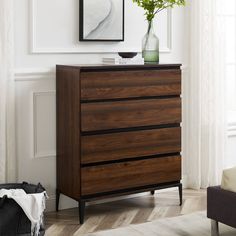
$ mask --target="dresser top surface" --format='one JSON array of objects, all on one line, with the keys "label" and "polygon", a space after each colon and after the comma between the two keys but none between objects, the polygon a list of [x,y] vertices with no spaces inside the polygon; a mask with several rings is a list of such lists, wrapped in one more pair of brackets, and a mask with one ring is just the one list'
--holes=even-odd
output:
[{"label": "dresser top surface", "polygon": [[151,69],[149,70],[158,69],[181,69],[179,68],[183,65],[179,64],[153,64],[135,65],[113,65],[95,64],[80,64],[76,65],[57,65],[57,68],[76,68],[82,70],[88,71],[93,70],[137,70],[143,69],[146,70]]}]

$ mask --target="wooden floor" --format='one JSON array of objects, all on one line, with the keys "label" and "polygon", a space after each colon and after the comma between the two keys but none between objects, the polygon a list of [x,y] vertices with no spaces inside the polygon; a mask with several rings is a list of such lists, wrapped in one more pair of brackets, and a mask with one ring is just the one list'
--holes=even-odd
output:
[{"label": "wooden floor", "polygon": [[129,225],[130,224],[138,224],[166,217],[170,217],[187,214],[197,211],[202,211],[206,209],[206,191],[204,190],[197,191],[191,190],[184,190],[183,200],[183,204],[180,208],[179,204],[178,191],[160,192],[157,191],[154,196],[150,194],[149,195],[111,202],[88,206],[86,207],[85,222],[81,227],[78,222],[78,209],[70,209],[57,212],[46,213],[46,226],[47,228],[46,235],[51,236],[72,236],[83,235],[87,233],[116,228]]}]

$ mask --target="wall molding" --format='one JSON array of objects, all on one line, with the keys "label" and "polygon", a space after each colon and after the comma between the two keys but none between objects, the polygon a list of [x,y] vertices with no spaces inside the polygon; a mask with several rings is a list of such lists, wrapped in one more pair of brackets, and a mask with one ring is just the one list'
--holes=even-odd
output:
[{"label": "wall molding", "polygon": [[236,137],[236,124],[229,124],[228,129],[228,137]]},{"label": "wall molding", "polygon": [[[36,0],[28,0],[29,2],[29,19],[30,47],[30,53],[33,54],[105,54],[116,53],[120,50],[115,50],[109,49],[111,50],[97,49],[92,51],[85,48],[83,48],[79,47],[79,44],[66,48],[57,48],[51,47],[47,48],[39,47],[36,42],[37,34],[36,23],[37,19],[36,15],[36,8],[35,4]],[[171,9],[167,9],[167,47],[164,47],[160,48],[160,53],[171,53],[172,49],[172,11]],[[136,51],[141,52],[141,49],[137,50],[137,48],[132,48],[128,47],[130,48],[122,48],[122,51]]]},{"label": "wall molding", "polygon": [[42,158],[55,157],[56,155],[56,150],[43,151],[39,151],[38,145],[37,132],[38,134],[37,125],[37,98],[41,96],[49,95],[50,96],[54,96],[56,95],[56,91],[52,90],[48,91],[32,92],[33,110],[33,157],[36,158]]},{"label": "wall molding", "polygon": [[33,81],[38,80],[42,80],[55,79],[56,75],[55,69],[51,68],[36,68],[38,69],[30,68],[26,68],[28,69],[20,68],[22,69],[17,69],[14,71],[15,81],[16,82]]}]

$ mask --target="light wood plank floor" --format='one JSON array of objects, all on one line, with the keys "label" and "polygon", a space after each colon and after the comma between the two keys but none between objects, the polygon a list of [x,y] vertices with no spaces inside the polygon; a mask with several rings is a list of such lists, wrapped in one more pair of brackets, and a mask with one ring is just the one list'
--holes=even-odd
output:
[{"label": "light wood plank floor", "polygon": [[47,228],[46,235],[51,236],[69,236],[73,235],[75,236],[82,235],[87,233],[116,228],[126,226],[130,224],[138,224],[166,217],[172,217],[180,215],[188,214],[193,212],[206,210],[206,190],[201,190],[197,191],[191,190],[184,190],[183,200],[183,204],[180,208],[179,204],[178,191],[160,192],[156,191],[155,196],[149,195],[142,196],[132,198],[94,205],[87,206],[85,213],[85,223],[81,226],[78,222],[78,209],[70,209],[57,212],[46,213],[46,226]]}]

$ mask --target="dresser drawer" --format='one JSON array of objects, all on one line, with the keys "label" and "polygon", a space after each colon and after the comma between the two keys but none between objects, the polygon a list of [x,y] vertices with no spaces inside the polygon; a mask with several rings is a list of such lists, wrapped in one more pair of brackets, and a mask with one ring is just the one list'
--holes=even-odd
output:
[{"label": "dresser drawer", "polygon": [[95,72],[81,72],[81,100],[115,99],[121,98],[140,97],[158,96],[169,95],[180,95],[181,91],[181,70],[147,70],[143,71],[117,71]]},{"label": "dresser drawer", "polygon": [[171,99],[152,99],[131,101],[111,102],[94,103],[86,104],[81,104],[81,121],[82,131],[95,131],[112,129],[127,128],[145,126],[149,126],[166,124],[179,123],[181,122],[181,98],[173,98]]},{"label": "dresser drawer", "polygon": [[115,160],[129,158],[139,157],[146,156],[169,153],[175,153],[180,152],[181,148],[181,128],[169,128],[148,130],[140,131],[124,132],[118,133],[97,135],[87,136],[82,136],[81,143],[81,163],[84,164]]},{"label": "dresser drawer", "polygon": [[90,167],[86,167],[82,168],[81,178],[82,184],[81,190],[83,195],[87,195],[92,194],[112,191],[117,190],[132,188],[169,182],[179,181],[181,178],[181,156],[173,156],[171,157],[158,158],[133,161]]}]

